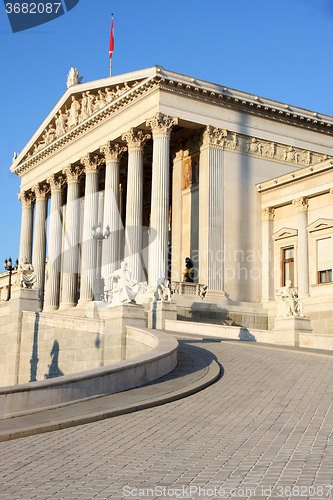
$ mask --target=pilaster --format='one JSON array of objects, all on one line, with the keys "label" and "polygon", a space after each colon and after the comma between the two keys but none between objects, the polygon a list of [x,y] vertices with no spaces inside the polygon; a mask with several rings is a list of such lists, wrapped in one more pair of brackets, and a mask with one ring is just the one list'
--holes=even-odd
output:
[{"label": "pilaster", "polygon": [[306,227],[308,224],[308,197],[301,197],[292,201],[293,205],[295,205],[298,211],[298,281],[298,296],[309,296],[309,269],[308,246],[308,234]]},{"label": "pilaster", "polygon": [[275,211],[273,207],[268,207],[261,210],[262,226],[262,302],[266,302],[270,300],[274,300],[274,277],[272,273],[273,253],[272,237],[273,231],[273,223],[275,215]]}]

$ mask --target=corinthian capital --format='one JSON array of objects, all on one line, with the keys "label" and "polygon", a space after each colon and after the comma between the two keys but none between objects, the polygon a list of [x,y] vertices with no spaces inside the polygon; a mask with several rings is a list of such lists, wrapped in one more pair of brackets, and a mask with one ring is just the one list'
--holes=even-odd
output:
[{"label": "corinthian capital", "polygon": [[100,151],[104,154],[106,161],[112,161],[119,162],[120,157],[122,153],[124,153],[127,149],[126,147],[122,146],[118,143],[112,144],[109,140],[104,146],[100,147]]},{"label": "corinthian capital", "polygon": [[261,217],[262,221],[271,220],[273,220],[275,216],[275,209],[271,207],[266,207],[268,208],[263,208],[261,211]]},{"label": "corinthian capital", "polygon": [[63,171],[64,175],[66,176],[67,182],[68,183],[73,182],[77,182],[79,181],[79,177],[82,172],[82,168],[80,166],[76,165],[70,165],[66,167],[65,167]]},{"label": "corinthian capital", "polygon": [[222,129],[208,125],[203,132],[202,137],[202,144],[203,146],[212,145],[224,147],[224,140],[227,136],[227,131],[226,129]]},{"label": "corinthian capital", "polygon": [[300,198],[292,200],[292,204],[296,206],[298,211],[307,211],[308,209],[308,198],[306,197],[300,197]]},{"label": "corinthian capital", "polygon": [[48,178],[47,177],[47,182],[50,186],[51,190],[51,192],[61,191],[63,186],[65,182],[65,179],[63,175],[59,174],[53,174],[53,175]]},{"label": "corinthian capital", "polygon": [[86,156],[80,159],[81,162],[84,167],[85,173],[97,173],[99,169],[99,167],[101,163],[100,159],[97,155],[93,156],[90,152]]},{"label": "corinthian capital", "polygon": [[128,145],[128,149],[130,150],[137,149],[143,149],[144,145],[144,144],[147,140],[151,138],[151,134],[145,134],[142,130],[138,129],[131,128],[129,132],[122,134],[122,140],[126,141]]},{"label": "corinthian capital", "polygon": [[152,118],[146,120],[146,125],[152,129],[153,137],[161,136],[165,136],[170,137],[172,127],[178,124],[178,117],[171,117],[163,114],[159,112]]},{"label": "corinthian capital", "polygon": [[21,202],[22,203],[22,207],[25,207],[32,208],[35,200],[34,195],[31,191],[25,191],[23,192],[18,194],[18,198]]},{"label": "corinthian capital", "polygon": [[32,187],[32,190],[35,194],[36,200],[44,200],[46,199],[49,192],[49,186],[45,183],[43,181]]}]

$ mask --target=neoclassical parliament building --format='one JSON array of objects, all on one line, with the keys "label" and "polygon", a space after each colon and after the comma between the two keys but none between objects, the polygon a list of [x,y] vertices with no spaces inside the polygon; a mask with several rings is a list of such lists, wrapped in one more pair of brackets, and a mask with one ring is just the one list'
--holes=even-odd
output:
[{"label": "neoclassical parliament building", "polygon": [[[39,291],[39,308],[46,313],[74,315],[84,314],[86,304],[93,300],[96,272],[100,268],[104,283],[105,298],[112,286],[108,278],[124,258],[135,279],[151,291],[164,274],[170,281],[179,318],[206,319],[261,329],[272,329],[276,309],[275,292],[289,280],[297,290],[314,330],[324,334],[333,334],[333,118],[328,116],[169,71],[157,66],[143,70],[86,83],[78,83],[70,86],[11,165],[10,170],[21,178],[20,201],[23,207],[19,256],[33,262]],[[193,263],[193,283],[183,283],[183,275],[187,256]],[[110,236],[99,241],[91,235],[105,232],[109,225]]]}]

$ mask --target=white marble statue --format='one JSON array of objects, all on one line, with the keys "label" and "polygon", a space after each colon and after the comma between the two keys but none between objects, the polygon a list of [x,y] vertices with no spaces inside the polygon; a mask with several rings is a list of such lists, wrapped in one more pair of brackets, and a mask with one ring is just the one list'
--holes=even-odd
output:
[{"label": "white marble statue", "polygon": [[61,110],[60,110],[57,117],[55,121],[56,129],[56,133],[57,139],[66,133],[66,126],[67,118],[66,114],[63,114]]},{"label": "white marble statue", "polygon": [[78,69],[71,67],[67,79],[67,88],[68,88],[74,85],[80,84],[83,78],[84,77],[79,77],[79,73]]},{"label": "white marble statue", "polygon": [[97,99],[96,107],[98,107],[98,109],[102,109],[107,103],[106,98],[105,96],[101,90],[98,90],[98,93],[99,95]]},{"label": "white marble statue", "polygon": [[88,101],[87,95],[84,91],[82,95],[81,108],[80,120],[81,122],[83,121],[87,118],[89,117],[87,109]]},{"label": "white marble statue", "polygon": [[67,112],[69,113],[68,118],[68,127],[71,128],[75,126],[78,122],[79,113],[80,109],[80,105],[79,103],[73,95],[72,98],[72,103],[69,111]]},{"label": "white marble statue", "polygon": [[28,262],[27,257],[24,257],[20,262],[17,271],[16,279],[15,284],[20,288],[26,287],[27,288],[32,288],[34,284],[36,281],[36,276],[34,273],[34,269],[31,263]]},{"label": "white marble statue", "polygon": [[87,112],[88,116],[91,116],[94,112],[94,103],[95,97],[89,93],[91,92],[89,91],[86,92],[87,98]]},{"label": "white marble statue", "polygon": [[[134,279],[132,274],[127,268],[127,263],[122,260],[120,269],[113,272],[108,278],[111,279],[112,285],[113,298],[110,306],[129,303],[135,303],[135,299],[138,294],[140,286],[138,282]],[[114,281],[118,282],[114,286],[113,283]]]},{"label": "white marble statue", "polygon": [[158,279],[157,284],[157,300],[164,301],[171,301],[171,295],[170,282],[165,277],[165,273],[163,273],[161,278]]},{"label": "white marble statue", "polygon": [[304,317],[303,310],[303,305],[302,301],[298,299],[298,295],[295,289],[291,285],[291,280],[286,280],[286,286],[281,287],[277,292],[276,295],[278,303],[277,304],[277,318],[284,318],[296,316]]}]

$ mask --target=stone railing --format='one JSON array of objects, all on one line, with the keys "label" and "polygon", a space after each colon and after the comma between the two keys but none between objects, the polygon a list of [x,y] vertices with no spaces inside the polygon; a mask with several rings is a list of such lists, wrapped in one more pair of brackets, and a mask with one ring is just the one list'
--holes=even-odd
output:
[{"label": "stone railing", "polygon": [[207,285],[196,283],[180,282],[176,281],[172,281],[171,284],[171,291],[173,295],[181,295],[194,296],[198,296],[203,299],[206,297],[207,291]]}]

